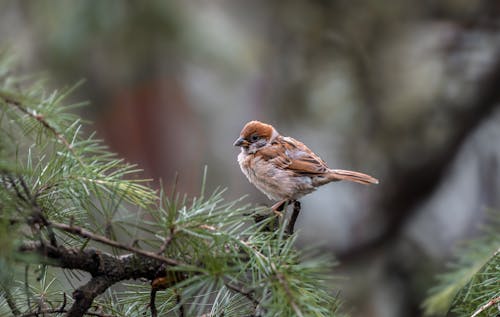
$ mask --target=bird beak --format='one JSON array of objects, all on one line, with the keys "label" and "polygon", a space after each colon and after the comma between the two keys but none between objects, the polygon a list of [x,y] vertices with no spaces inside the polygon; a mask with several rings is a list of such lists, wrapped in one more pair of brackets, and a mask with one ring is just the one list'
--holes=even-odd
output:
[{"label": "bird beak", "polygon": [[244,139],[245,138],[239,137],[234,143],[233,145],[236,146],[241,147],[245,147],[249,145],[249,142]]}]

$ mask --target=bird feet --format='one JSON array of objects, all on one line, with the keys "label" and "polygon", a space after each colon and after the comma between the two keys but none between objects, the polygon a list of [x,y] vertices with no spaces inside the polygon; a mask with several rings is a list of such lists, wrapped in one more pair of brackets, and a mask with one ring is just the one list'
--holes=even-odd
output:
[{"label": "bird feet", "polygon": [[271,208],[271,209],[273,212],[275,214],[280,217],[283,217],[283,212],[286,206],[288,205],[289,201],[287,200],[283,200],[274,204]]}]

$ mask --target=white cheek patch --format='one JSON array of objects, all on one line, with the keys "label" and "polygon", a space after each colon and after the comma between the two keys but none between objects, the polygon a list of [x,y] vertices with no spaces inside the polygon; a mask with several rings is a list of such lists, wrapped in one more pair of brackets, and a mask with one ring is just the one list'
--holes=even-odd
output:
[{"label": "white cheek patch", "polygon": [[246,151],[247,151],[248,154],[254,154],[257,150],[257,149],[254,144],[251,144]]}]

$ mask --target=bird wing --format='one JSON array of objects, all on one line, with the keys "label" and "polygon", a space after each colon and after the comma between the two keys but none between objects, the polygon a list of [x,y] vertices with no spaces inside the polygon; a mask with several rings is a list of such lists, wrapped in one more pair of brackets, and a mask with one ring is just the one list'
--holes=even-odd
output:
[{"label": "bird wing", "polygon": [[326,173],[329,169],[325,162],[301,142],[289,137],[281,137],[269,146],[258,150],[264,159],[272,162],[277,167],[284,170],[289,170],[304,175],[314,175]]}]

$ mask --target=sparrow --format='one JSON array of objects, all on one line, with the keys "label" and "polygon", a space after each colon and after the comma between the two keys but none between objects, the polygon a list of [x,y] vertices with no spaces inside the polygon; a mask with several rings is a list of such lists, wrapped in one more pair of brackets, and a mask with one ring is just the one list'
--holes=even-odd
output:
[{"label": "sparrow", "polygon": [[336,181],[345,180],[367,185],[372,184],[378,184],[378,180],[369,175],[353,171],[329,168],[323,160],[300,141],[290,137],[283,136],[271,125],[258,121],[249,121],[243,128],[238,139],[234,142],[234,146],[240,147],[241,151],[238,156],[238,160],[241,170],[248,180],[270,199],[278,202],[271,207],[273,211],[279,214],[278,210],[288,202],[296,201],[300,198],[314,191],[320,186]]}]

